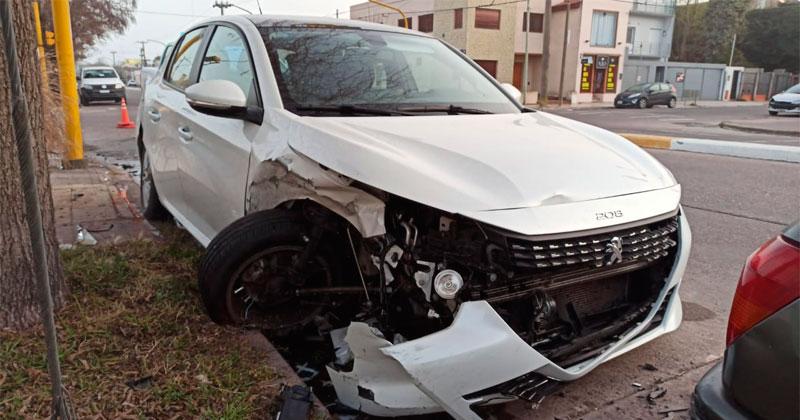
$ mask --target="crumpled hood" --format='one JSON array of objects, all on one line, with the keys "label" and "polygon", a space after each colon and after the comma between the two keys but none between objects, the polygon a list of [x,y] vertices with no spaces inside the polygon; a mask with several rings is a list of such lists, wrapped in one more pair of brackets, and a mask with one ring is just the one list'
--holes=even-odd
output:
[{"label": "crumpled hood", "polygon": [[676,184],[670,173],[651,156],[620,136],[592,126],[543,112],[518,114],[399,117],[295,117],[288,143],[294,150],[341,174],[374,187],[442,210],[457,213],[491,210],[528,208],[592,200],[666,188]]}]

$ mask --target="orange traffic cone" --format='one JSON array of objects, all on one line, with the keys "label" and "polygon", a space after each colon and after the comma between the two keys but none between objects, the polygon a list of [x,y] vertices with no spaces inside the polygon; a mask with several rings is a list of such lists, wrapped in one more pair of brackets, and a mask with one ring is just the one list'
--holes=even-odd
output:
[{"label": "orange traffic cone", "polygon": [[125,98],[122,98],[121,105],[121,119],[117,126],[119,128],[135,128],[135,123],[130,120],[129,117],[127,108]]}]

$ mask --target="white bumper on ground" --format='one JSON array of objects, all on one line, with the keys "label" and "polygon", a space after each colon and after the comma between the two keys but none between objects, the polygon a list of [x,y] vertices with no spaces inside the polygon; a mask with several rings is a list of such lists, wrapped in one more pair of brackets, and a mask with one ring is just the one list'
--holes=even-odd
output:
[{"label": "white bumper on ground", "polygon": [[[635,348],[659,336],[677,329],[682,319],[682,312],[678,289],[684,273],[690,250],[691,234],[685,217],[681,215],[678,254],[670,274],[646,318],[598,356],[565,369],[550,361],[522,340],[485,301],[474,301],[461,304],[453,323],[446,329],[418,339],[395,345],[377,335],[365,323],[352,323],[345,338],[355,358],[353,371],[344,372],[328,367],[328,371],[340,401],[346,405],[372,415],[383,416],[409,415],[445,411],[457,419],[480,419],[470,408],[472,404],[488,402],[486,396],[466,400],[464,396],[509,381],[532,371],[557,381],[570,381],[580,378],[600,364]],[[663,304],[666,308],[660,325],[642,334]],[[492,402],[501,402],[511,397],[500,398],[495,394]]]}]

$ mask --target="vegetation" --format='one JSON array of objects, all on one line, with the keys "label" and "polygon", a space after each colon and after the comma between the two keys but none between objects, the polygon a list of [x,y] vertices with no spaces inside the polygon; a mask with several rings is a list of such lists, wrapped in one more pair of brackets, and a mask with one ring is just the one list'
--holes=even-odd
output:
[{"label": "vegetation", "polygon": [[[135,22],[136,0],[70,0],[70,10],[74,50],[76,62],[83,59],[92,47],[112,34],[122,34],[130,24]],[[49,7],[42,7],[42,15],[45,22],[45,29],[53,27],[47,22],[52,22],[52,15]]]},{"label": "vegetation", "polygon": [[[80,418],[219,418],[234,419],[264,417],[279,390],[279,378],[265,363],[263,356],[251,347],[236,340],[242,334],[237,330],[223,328],[211,323],[200,308],[195,279],[195,268],[201,250],[183,235],[167,233],[168,239],[163,242],[138,241],[107,247],[83,247],[62,252],[65,275],[71,287],[71,294],[57,318],[64,381],[73,407]],[[23,333],[0,332],[0,418],[42,418],[48,416],[50,397],[42,329],[34,329]]]},{"label": "vegetation", "polygon": [[774,8],[748,10],[750,0],[710,0],[706,2],[696,2],[681,6],[676,9],[673,49],[670,60],[677,61],[715,63],[728,63],[734,34],[738,35],[732,64],[763,68],[768,71],[781,68],[791,71],[797,71],[800,64],[800,4],[787,4]]},{"label": "vegetation", "polygon": [[800,4],[788,4],[781,7],[767,9],[753,10],[747,13],[745,29],[738,48],[747,60],[768,71],[776,69],[783,69],[794,72],[800,71]]}]

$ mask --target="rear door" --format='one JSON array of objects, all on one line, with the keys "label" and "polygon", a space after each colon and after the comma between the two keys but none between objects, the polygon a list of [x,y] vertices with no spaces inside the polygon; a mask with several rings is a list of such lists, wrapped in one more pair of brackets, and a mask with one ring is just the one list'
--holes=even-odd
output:
[{"label": "rear door", "polygon": [[669,104],[672,94],[671,89],[669,85],[665,83],[660,83],[659,86],[659,91],[660,103],[665,105]]},{"label": "rear door", "polygon": [[177,130],[178,125],[177,112],[182,106],[186,106],[183,91],[191,82],[196,71],[195,67],[207,28],[200,27],[187,32],[177,43],[167,68],[162,78],[148,86],[144,93],[142,116],[142,128],[148,155],[153,171],[153,176],[161,201],[181,223],[186,223],[185,217],[186,207],[180,183],[179,170],[179,162],[183,153],[183,141],[179,136]]},{"label": "rear door", "polygon": [[[192,109],[187,105],[179,110],[180,125],[176,128],[190,137],[184,144],[186,153],[181,162],[181,182],[187,205],[187,215],[206,241],[210,241],[220,230],[245,214],[245,195],[252,142],[261,126],[241,119],[214,116],[201,113]],[[235,25],[220,22],[214,27],[198,72],[198,82],[213,80],[228,80],[236,85],[247,95],[247,106],[262,107],[249,47],[244,35]]]}]

